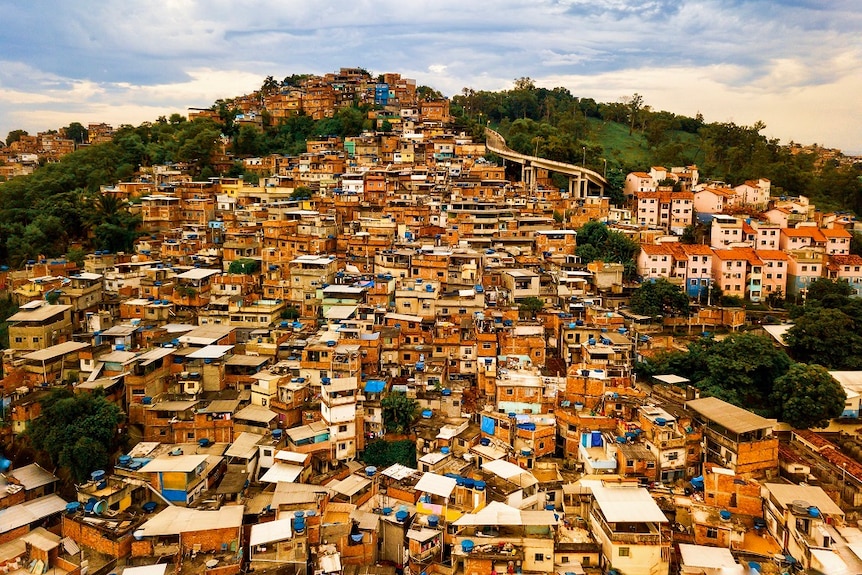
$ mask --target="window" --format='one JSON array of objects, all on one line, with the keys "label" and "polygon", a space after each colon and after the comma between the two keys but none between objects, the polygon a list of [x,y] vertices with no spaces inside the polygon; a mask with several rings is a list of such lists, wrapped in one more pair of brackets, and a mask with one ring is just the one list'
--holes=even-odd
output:
[{"label": "window", "polygon": [[630,548],[628,547],[620,547],[618,550],[618,556],[623,557],[628,557],[630,554]]},{"label": "window", "polygon": [[339,443],[338,445],[338,449],[341,450],[345,450],[346,448],[346,443]]},{"label": "window", "polygon": [[347,432],[348,430],[348,426],[346,425],[340,425],[338,429],[338,430],[340,433]]},{"label": "window", "polygon": [[627,459],[626,462],[626,467],[633,467],[634,465],[634,460],[630,459]]},{"label": "window", "polygon": [[263,452],[264,457],[271,457],[273,453],[272,449],[264,449]]},{"label": "window", "polygon": [[506,395],[513,395],[513,390],[512,388],[508,388],[507,390],[506,388]]},{"label": "window", "polygon": [[537,553],[534,555],[534,559],[536,562],[540,562],[544,561],[544,553]]},{"label": "window", "polygon": [[708,527],[706,531],[706,537],[712,539],[717,539],[717,528],[712,527]]}]

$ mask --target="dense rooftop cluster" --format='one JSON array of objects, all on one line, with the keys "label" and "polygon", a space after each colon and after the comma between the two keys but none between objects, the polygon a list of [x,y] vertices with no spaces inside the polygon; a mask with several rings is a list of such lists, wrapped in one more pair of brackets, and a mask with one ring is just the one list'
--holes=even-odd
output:
[{"label": "dense rooftop cluster", "polygon": [[[862,569],[855,521],[862,501],[861,449],[845,434],[796,430],[713,397],[702,397],[684,376],[662,373],[645,382],[634,376],[634,362],[676,344],[659,319],[635,313],[627,306],[641,282],[665,278],[701,305],[688,318],[665,318],[702,329],[737,329],[747,322],[743,308],[712,308],[715,291],[755,303],[778,297],[804,297],[817,278],[844,279],[862,295],[862,259],[849,251],[855,220],[844,214],[821,214],[803,197],[774,197],[765,178],[736,185],[699,181],[698,167],[653,168],[626,177],[627,205],[610,205],[602,175],[512,152],[492,133],[506,166],[486,160],[486,145],[451,129],[447,99],[419,97],[414,82],[393,74],[374,81],[360,70],[342,72],[240,99],[241,121],[255,122],[260,112],[330,116],[344,103],[365,97],[384,107],[371,118],[392,128],[355,137],[311,139],[304,154],[244,159],[246,168],[260,173],[259,186],[224,176],[196,182],[180,165],[152,166],[134,179],[101,189],[141,215],[143,233],[130,253],[90,252],[80,263],[43,257],[0,274],[0,285],[20,307],[9,319],[9,348],[3,352],[3,415],[8,435],[27,434],[61,386],[78,395],[96,393],[121,409],[130,444],[98,469],[82,464],[72,498],[61,498],[58,476],[35,463],[13,467],[0,459],[6,483],[0,494],[0,569],[4,572],[120,572],[131,575],[245,571],[289,573],[550,573],[747,573],[779,573],[793,565],[833,573]],[[632,262],[583,259],[577,230],[596,220],[640,248]],[[857,420],[862,382],[857,372],[834,372],[849,397],[844,421]],[[684,241],[704,221],[711,224],[702,242]],[[395,458],[381,446],[404,447]]]}]

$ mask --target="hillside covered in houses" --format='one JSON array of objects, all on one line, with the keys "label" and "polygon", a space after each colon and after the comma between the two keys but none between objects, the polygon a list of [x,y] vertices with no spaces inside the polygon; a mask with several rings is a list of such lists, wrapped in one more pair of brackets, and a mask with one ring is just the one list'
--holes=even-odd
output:
[{"label": "hillside covered in houses", "polygon": [[0,151],[0,341],[1,347],[0,572],[123,573],[433,574],[542,573],[632,574],[707,573],[859,572],[862,499],[862,335],[862,231],[855,215],[862,207],[859,163],[837,151],[770,140],[755,126],[711,123],[651,109],[637,93],[610,104],[538,87],[525,77],[504,92],[464,91],[450,99],[397,73],[374,75],[359,67],[320,76],[267,77],[257,92],[135,126],[75,125],[33,136],[14,130]]}]

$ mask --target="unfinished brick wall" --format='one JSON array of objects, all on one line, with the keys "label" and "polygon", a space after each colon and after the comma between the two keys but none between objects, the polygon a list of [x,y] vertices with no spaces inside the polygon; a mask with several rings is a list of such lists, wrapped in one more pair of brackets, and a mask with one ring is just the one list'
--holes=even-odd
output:
[{"label": "unfinished brick wall", "polygon": [[232,541],[236,541],[238,546],[240,541],[240,528],[220,528],[186,533],[182,533],[180,536],[181,547],[184,552],[192,551],[196,545],[200,545],[200,552],[217,551],[221,551],[222,545],[227,544],[229,548]]},{"label": "unfinished brick wall", "polygon": [[778,450],[779,440],[774,437],[766,440],[741,443],[738,446],[736,472],[741,475],[748,474],[759,477],[772,477],[778,474]]},{"label": "unfinished brick wall", "polygon": [[715,466],[708,464],[704,474],[705,503],[736,513],[760,517],[762,513],[761,484],[755,481],[743,478],[738,475],[729,475],[714,473],[710,470]]},{"label": "unfinished brick wall", "polygon": [[130,555],[132,548],[132,537],[130,533],[120,537],[108,537],[100,530],[87,524],[80,522],[69,516],[63,516],[61,527],[63,536],[71,538],[81,546],[96,550],[100,553],[114,557],[126,557]]},{"label": "unfinished brick wall", "polygon": [[6,543],[10,541],[14,540],[26,534],[30,531],[29,525],[25,525],[1,534],[0,535],[0,544]]}]

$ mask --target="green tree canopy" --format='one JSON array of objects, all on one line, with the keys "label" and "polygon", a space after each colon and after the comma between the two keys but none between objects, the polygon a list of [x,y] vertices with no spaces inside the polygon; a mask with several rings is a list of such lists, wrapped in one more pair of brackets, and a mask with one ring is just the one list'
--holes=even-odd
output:
[{"label": "green tree canopy", "polygon": [[519,312],[532,318],[535,318],[536,314],[544,308],[544,302],[542,299],[531,296],[521,300],[519,307]]},{"label": "green tree canopy", "polygon": [[383,424],[387,432],[398,434],[403,434],[408,433],[412,424],[415,419],[418,408],[418,404],[414,399],[407,397],[403,392],[392,392],[381,401],[381,405],[383,413]]},{"label": "green tree canopy", "polygon": [[15,142],[19,141],[22,138],[20,137],[29,135],[26,130],[19,129],[15,129],[10,131],[7,135],[6,141],[6,145],[8,146]]},{"label": "green tree canopy", "polygon": [[365,449],[361,456],[362,461],[366,464],[376,466],[380,469],[388,467],[396,463],[409,467],[415,468],[417,463],[416,454],[416,446],[414,442],[409,440],[403,440],[390,442],[382,439],[371,442],[367,444]]},{"label": "green tree canopy", "polygon": [[672,284],[664,278],[660,278],[654,281],[646,281],[632,294],[630,306],[633,311],[638,314],[651,316],[668,315],[687,315],[689,311],[689,299],[680,286]]},{"label": "green tree canopy", "polygon": [[233,274],[243,274],[250,275],[256,273],[260,268],[260,261],[249,258],[241,258],[231,262],[228,269],[228,273]]},{"label": "green tree canopy", "polygon": [[54,388],[42,403],[42,413],[32,423],[26,432],[35,448],[45,451],[55,465],[69,469],[78,482],[84,481],[93,470],[105,468],[110,462],[109,457],[117,445],[117,427],[123,420],[123,413],[117,405],[109,401],[100,392],[74,394],[66,388]]},{"label": "green tree canopy", "polygon": [[633,279],[636,273],[635,259],[640,249],[637,243],[622,233],[609,229],[604,223],[592,221],[584,224],[578,232],[577,241],[578,245],[576,253],[583,263],[589,263],[593,261],[602,261],[610,263],[620,263],[624,265],[624,278],[628,280]]},{"label": "green tree canopy", "polygon": [[88,142],[88,130],[80,122],[72,122],[70,125],[62,129],[65,134],[66,138],[70,139],[76,142],[76,144],[82,144]]},{"label": "green tree canopy", "polygon": [[774,407],[770,400],[775,380],[786,373],[791,364],[790,358],[781,350],[774,346],[770,337],[748,333],[739,333],[730,335],[719,341],[709,338],[703,338],[690,344],[687,352],[672,351],[659,354],[645,363],[639,364],[636,369],[639,374],[648,376],[671,373],[688,378],[706,395],[716,396],[735,405],[770,416],[774,415]]},{"label": "green tree canopy", "polygon": [[782,376],[775,380],[771,397],[778,418],[798,429],[816,428],[828,426],[830,420],[842,414],[846,398],[843,388],[829,373],[825,367],[813,364],[796,363]]},{"label": "green tree canopy", "polygon": [[834,281],[828,278],[818,278],[809,285],[807,292],[807,302],[817,302],[823,305],[832,307],[844,303],[846,298],[850,297],[854,290],[846,280],[842,280]]},{"label": "green tree canopy", "polygon": [[802,362],[816,362],[829,368],[853,370],[862,368],[862,334],[860,334],[861,323],[840,309],[812,307],[801,316],[796,318],[794,324],[783,337],[795,359]]},{"label": "green tree canopy", "polygon": [[774,381],[788,370],[791,360],[784,351],[775,348],[771,337],[747,333],[736,333],[728,336],[710,347],[706,359],[708,375],[699,385],[709,394],[741,406],[769,411],[768,399]]},{"label": "green tree canopy", "polygon": [[311,189],[305,186],[299,186],[293,190],[290,195],[290,200],[304,200],[309,199],[314,195]]}]

